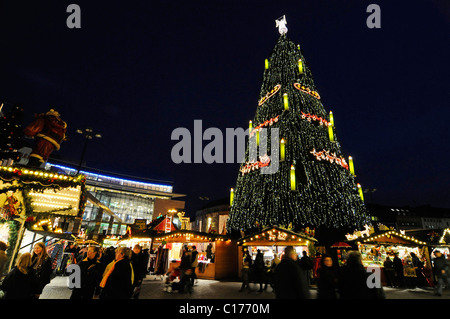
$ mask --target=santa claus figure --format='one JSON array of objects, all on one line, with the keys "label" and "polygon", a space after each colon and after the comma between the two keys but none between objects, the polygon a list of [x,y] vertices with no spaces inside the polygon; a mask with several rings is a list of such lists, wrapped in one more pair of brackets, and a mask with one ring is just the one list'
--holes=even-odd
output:
[{"label": "santa claus figure", "polygon": [[39,167],[43,164],[46,163],[50,155],[55,149],[60,150],[60,145],[66,136],[67,124],[60,118],[60,114],[52,109],[46,113],[39,114],[35,116],[35,120],[28,126],[24,130],[25,135],[36,139],[36,143],[35,147],[30,155],[28,166]]}]

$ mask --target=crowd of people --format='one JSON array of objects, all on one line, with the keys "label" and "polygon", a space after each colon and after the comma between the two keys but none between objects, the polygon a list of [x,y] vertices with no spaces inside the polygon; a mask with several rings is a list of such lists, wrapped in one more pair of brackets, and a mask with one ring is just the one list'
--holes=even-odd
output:
[{"label": "crowd of people", "polygon": [[[317,299],[385,299],[385,293],[382,285],[369,285],[368,282],[373,282],[372,273],[367,271],[362,262],[360,251],[351,251],[347,253],[344,266],[340,266],[334,261],[331,255],[318,255],[313,259],[303,250],[301,258],[292,246],[287,246],[280,260],[276,254],[272,261],[267,261],[264,266],[262,252],[258,250],[254,261],[247,250],[244,254],[242,269],[242,285],[240,291],[252,291],[251,282],[260,286],[259,292],[265,291],[269,284],[278,299],[307,299],[311,297],[310,291],[313,281],[317,289]],[[450,263],[440,251],[435,249],[432,270],[434,279],[431,283],[426,280],[423,274],[423,264],[413,252],[408,257],[407,265],[415,274],[407,279],[404,274],[405,265],[397,253],[392,261],[388,256],[384,264],[385,277],[387,286],[401,288],[410,288],[426,286],[434,286],[435,295],[441,296],[444,288],[450,288]]]},{"label": "crowd of people", "polygon": [[[268,260],[264,261],[264,256],[262,251],[258,249],[254,261],[247,249],[244,253],[242,272],[242,284],[239,292],[245,291],[252,292],[251,283],[259,285],[259,292],[267,291],[269,285],[274,291],[274,273],[281,261],[276,253],[272,261]],[[314,267],[314,262],[307,254],[304,250],[301,258],[296,258],[296,262],[304,274],[304,280],[309,286],[312,273]]]},{"label": "crowd of people", "polygon": [[[141,246],[135,245],[132,249],[125,247],[111,247],[104,249],[97,246],[87,246],[79,249],[76,245],[70,244],[64,251],[74,255],[73,263],[79,265],[80,275],[80,286],[72,287],[71,299],[138,299],[142,282],[147,274],[147,269],[149,254],[144,253]],[[39,242],[34,245],[32,253],[21,253],[16,261],[15,267],[1,279],[0,289],[4,294],[3,299],[39,299],[45,286],[50,283],[54,271],[51,259],[43,242]],[[0,241],[0,248],[4,248],[5,244]],[[2,262],[0,269],[5,266]]]},{"label": "crowd of people", "polygon": [[[195,245],[193,246],[184,245],[181,254],[181,258],[180,265],[173,269],[169,270],[168,275],[166,279],[166,286],[164,290],[168,292],[177,291],[180,293],[188,292],[191,294],[197,278],[195,270],[198,265],[198,252]],[[177,278],[179,278],[178,282],[173,281]]]},{"label": "crowd of people", "polygon": [[[330,255],[323,254],[314,260],[303,250],[301,258],[292,246],[287,246],[280,260],[276,254],[272,261],[264,261],[264,254],[259,249],[253,261],[248,251],[244,254],[242,272],[242,285],[240,291],[251,291],[251,282],[259,286],[259,292],[266,291],[269,285],[278,299],[310,299],[311,279],[317,287],[317,299],[384,299],[385,295],[382,285],[367,285],[370,274],[363,265],[360,251],[349,251],[344,266],[336,265]],[[81,285],[72,288],[71,299],[138,299],[142,282],[148,273],[149,253],[137,244],[132,249],[125,247],[116,247],[103,248],[96,246],[88,246],[81,249],[70,244],[65,251],[74,255],[74,261],[79,267],[81,276],[80,281]],[[23,253],[18,256],[14,267],[8,273],[7,268],[6,244],[0,241],[0,289],[4,294],[4,299],[38,299],[46,285],[50,283],[54,270],[44,242],[36,242],[31,253]],[[183,246],[180,266],[171,271],[180,279],[177,283],[177,291],[192,293],[196,278],[195,271],[198,253],[195,246]],[[434,286],[436,295],[441,296],[445,287],[450,288],[450,263],[439,250],[435,250],[433,261]],[[387,284],[393,287],[402,287],[403,273],[403,263],[396,255],[392,261],[387,257],[384,266]],[[410,261],[420,269],[420,259],[412,253]],[[169,274],[167,284],[173,284],[169,279],[174,277]]]},{"label": "crowd of people", "polygon": [[[48,254],[45,244],[43,242],[39,242],[34,245],[32,253],[23,253],[18,257],[14,268],[5,275],[4,271],[6,270],[7,265],[3,264],[0,264],[0,269],[4,269],[0,275],[5,276],[1,280],[0,290],[4,293],[3,299],[39,299],[45,286],[50,282],[53,270],[51,259]],[[2,242],[0,244],[0,248],[7,248],[6,244]]]},{"label": "crowd of people", "polygon": [[[268,272],[270,276],[264,279],[268,279],[277,299],[307,299],[311,298],[311,292],[312,279],[317,287],[317,299],[381,299],[385,297],[384,292],[382,287],[378,287],[370,288],[367,284],[367,279],[370,275],[365,269],[361,261],[361,254],[357,251],[351,251],[348,255],[345,267],[336,267],[331,256],[326,254],[314,259],[309,256],[306,251],[302,251],[302,256],[299,256],[296,251],[292,246],[287,246],[283,253],[280,261],[276,255]],[[257,273],[256,267],[258,256],[262,252],[258,251],[253,265],[248,265],[252,261],[247,255],[244,259],[244,267],[249,272]],[[249,287],[247,280],[244,278],[242,287]],[[259,278],[255,276],[256,283],[260,283]]]}]

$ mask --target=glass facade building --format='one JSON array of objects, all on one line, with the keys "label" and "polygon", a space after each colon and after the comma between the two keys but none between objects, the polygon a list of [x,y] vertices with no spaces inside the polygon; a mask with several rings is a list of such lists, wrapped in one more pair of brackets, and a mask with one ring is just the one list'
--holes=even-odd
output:
[{"label": "glass facade building", "polygon": [[[145,219],[148,223],[160,214],[164,214],[167,212],[157,208],[159,202],[165,202],[161,207],[170,207],[171,203],[174,208],[184,208],[184,202],[171,200],[176,197],[181,197],[185,195],[173,193],[173,186],[168,183],[164,183],[125,178],[114,176],[97,171],[89,171],[81,170],[80,173],[86,176],[86,189],[97,201],[88,200],[82,219],[82,227],[86,232],[91,233],[119,235],[123,235],[126,231],[127,225],[134,223],[135,219]],[[59,170],[69,175],[75,175],[78,170],[65,166],[49,163],[46,165],[48,169]]]}]

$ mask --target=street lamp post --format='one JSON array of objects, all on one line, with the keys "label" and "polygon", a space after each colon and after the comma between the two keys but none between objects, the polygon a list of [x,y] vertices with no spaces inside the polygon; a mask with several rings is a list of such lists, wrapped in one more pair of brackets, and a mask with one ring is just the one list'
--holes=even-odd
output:
[{"label": "street lamp post", "polygon": [[82,153],[77,172],[77,174],[80,172],[86,151],[88,142],[88,140],[90,140],[94,138],[100,138],[102,137],[100,133],[96,132],[91,128],[85,128],[84,130],[80,129],[77,129],[76,132],[83,135],[85,137],[85,141]]}]

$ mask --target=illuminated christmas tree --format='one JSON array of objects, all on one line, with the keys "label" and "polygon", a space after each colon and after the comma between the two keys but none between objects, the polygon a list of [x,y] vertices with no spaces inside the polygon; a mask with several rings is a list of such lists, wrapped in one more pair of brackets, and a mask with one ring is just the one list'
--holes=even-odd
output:
[{"label": "illuminated christmas tree", "polygon": [[[256,114],[250,124],[249,140],[256,139],[253,143],[257,155],[256,159],[249,142],[237,179],[236,185],[231,194],[231,207],[227,227],[229,233],[243,231],[247,233],[263,227],[278,226],[298,231],[307,227],[312,228],[324,227],[329,228],[358,228],[370,222],[363,200],[361,186],[355,182],[352,159],[344,157],[336,135],[332,113],[326,111],[310,70],[299,46],[288,39],[286,24],[284,18],[276,21],[281,35],[272,52],[266,62]],[[277,169],[271,174],[264,174],[262,170],[272,165]],[[276,132],[278,128],[278,142],[273,143]]]}]

